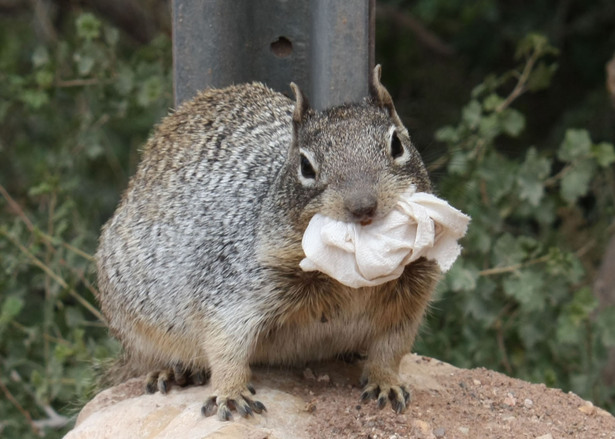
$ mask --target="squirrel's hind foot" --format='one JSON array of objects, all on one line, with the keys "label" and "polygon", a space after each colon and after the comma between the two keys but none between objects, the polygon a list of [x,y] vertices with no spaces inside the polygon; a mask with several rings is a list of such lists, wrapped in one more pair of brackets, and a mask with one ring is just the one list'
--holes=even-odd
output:
[{"label": "squirrel's hind foot", "polygon": [[209,381],[210,375],[209,371],[203,370],[191,371],[176,364],[174,367],[151,372],[147,375],[145,384],[146,392],[150,394],[154,393],[158,390],[163,394],[167,393],[172,383],[174,383],[181,387],[184,387],[188,385],[202,385]]},{"label": "squirrel's hind foot", "polygon": [[265,405],[259,401],[252,399],[249,394],[253,395],[256,393],[252,385],[248,384],[245,389],[250,393],[248,394],[245,390],[237,392],[233,394],[222,396],[213,395],[208,398],[203,405],[201,411],[204,416],[210,416],[217,412],[218,419],[222,421],[227,421],[232,419],[232,411],[235,410],[243,417],[253,416],[254,413],[260,414],[267,411]]}]

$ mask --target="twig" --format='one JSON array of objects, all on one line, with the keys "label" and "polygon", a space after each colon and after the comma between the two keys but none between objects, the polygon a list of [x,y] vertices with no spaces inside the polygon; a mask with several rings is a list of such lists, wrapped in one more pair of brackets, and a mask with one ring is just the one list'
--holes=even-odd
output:
[{"label": "twig", "polygon": [[441,56],[451,56],[455,54],[455,52],[453,48],[445,43],[434,33],[425,27],[426,26],[412,15],[406,12],[390,6],[378,5],[377,9],[377,13],[386,18],[394,21],[400,25],[409,29],[413,32],[419,42]]},{"label": "twig", "polygon": [[529,58],[526,63],[522,72],[514,88],[507,98],[496,107],[495,112],[499,113],[506,109],[515,100],[526,91],[527,91],[526,84],[533,69],[534,65],[538,59],[538,55],[535,51]]},{"label": "twig", "polygon": [[[35,234],[49,243],[53,244],[56,239],[40,230],[32,223],[18,203],[14,200],[2,185],[0,183],[0,193],[6,200],[10,207],[24,223],[30,232]],[[87,260],[91,262],[95,261],[94,257],[79,249],[63,241],[59,240],[62,246]]]},{"label": "twig", "polygon": [[40,431],[36,424],[34,422],[29,412],[23,408],[17,400],[10,391],[0,379],[0,388],[3,392],[7,398],[27,420],[33,432],[38,435]]},{"label": "twig", "polygon": [[512,367],[508,358],[508,355],[506,350],[506,346],[504,340],[502,328],[500,323],[496,329],[496,335],[498,347],[502,355],[502,362],[506,371],[508,375],[511,375],[513,371]]},{"label": "twig", "polygon": [[577,162],[574,162],[569,164],[564,167],[556,174],[550,177],[544,181],[545,188],[546,187],[550,187],[554,185],[575,167],[576,163]]},{"label": "twig", "polygon": [[[53,219],[57,197],[56,196],[56,191],[53,191],[49,200],[47,224],[47,232],[51,237],[53,234],[54,224]],[[49,241],[45,243],[46,250],[44,256],[44,262],[45,266],[49,266],[55,250]],[[50,304],[52,296],[51,289],[51,283],[52,281],[49,276],[45,276],[44,282],[45,300]],[[44,338],[43,342],[44,354],[44,358],[48,360],[50,357],[49,351],[50,347],[49,339]],[[45,317],[43,320],[43,332],[46,333],[50,330],[50,323],[49,319]],[[52,366],[50,361],[45,361],[45,372],[48,379],[51,375],[51,370]]]},{"label": "twig", "polygon": [[83,274],[83,272],[72,267],[63,259],[60,259],[59,261],[61,265],[67,268],[73,272],[85,286],[96,298],[98,296],[98,292],[96,288],[91,284]]},{"label": "twig", "polygon": [[5,198],[11,209],[15,211],[15,212],[26,225],[27,228],[32,232],[35,228],[33,224],[25,214],[19,205],[10,195],[0,183],[0,194]]},{"label": "twig", "polygon": [[[72,346],[72,344],[66,340],[56,337],[50,335],[46,333],[42,333],[43,338],[57,344],[61,344],[65,346]],[[14,320],[13,319],[10,323],[12,326],[26,334],[30,334],[30,333],[27,327],[19,323]]]},{"label": "twig", "polygon": [[58,35],[53,25],[52,20],[49,16],[49,12],[50,6],[48,2],[44,2],[41,0],[31,0],[32,6],[34,10],[35,21],[38,25],[44,36],[47,41],[53,43],[57,42],[58,38]]},{"label": "twig", "polygon": [[62,80],[60,79],[56,80],[55,85],[57,87],[64,88],[77,87],[95,85],[106,82],[101,80],[97,78],[84,78],[82,79]]},{"label": "twig", "polygon": [[32,421],[33,425],[40,429],[47,428],[59,429],[65,426],[70,422],[70,418],[58,414],[50,405],[46,405],[41,407],[44,410],[48,417],[47,419],[37,420]]},{"label": "twig", "polygon": [[18,241],[7,233],[1,230],[0,233],[5,236],[27,256],[31,260],[32,264],[38,267],[61,286],[66,289],[69,294],[73,297],[83,306],[89,311],[98,319],[103,322],[107,322],[102,314],[86,300],[77,293],[74,289],[69,286],[65,280],[54,272]]},{"label": "twig", "polygon": [[606,86],[610,96],[612,104],[615,108],[615,53],[611,60],[607,63],[605,67],[606,71]]},{"label": "twig", "polygon": [[545,255],[541,257],[524,263],[514,264],[509,266],[503,267],[496,267],[479,271],[479,276],[488,276],[502,274],[516,271],[522,268],[533,265],[545,262],[549,259],[549,255]]},{"label": "twig", "polygon": [[481,200],[484,206],[490,206],[490,201],[487,189],[487,185],[485,181],[486,180],[481,179],[479,184],[479,188],[481,196]]},{"label": "twig", "polygon": [[450,159],[450,157],[446,154],[441,156],[429,165],[428,166],[428,172],[433,172],[439,169],[445,165],[447,164]]}]

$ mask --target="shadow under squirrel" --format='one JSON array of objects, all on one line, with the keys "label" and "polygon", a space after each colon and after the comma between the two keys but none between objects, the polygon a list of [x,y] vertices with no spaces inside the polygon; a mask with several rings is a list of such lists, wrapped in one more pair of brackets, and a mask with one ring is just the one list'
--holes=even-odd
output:
[{"label": "shadow under squirrel", "polygon": [[112,333],[122,342],[128,366],[134,374],[148,373],[146,390],[167,392],[169,383],[203,382],[210,375],[214,391],[204,402],[202,413],[229,420],[233,409],[244,417],[265,410],[249,382],[251,364],[295,364],[358,352],[366,355],[363,377],[363,400],[375,398],[381,408],[390,400],[393,410],[403,413],[411,395],[398,376],[399,360],[409,352],[440,272],[435,262],[422,258],[406,267],[401,277],[376,287],[352,289],[319,272],[303,272],[298,264],[304,257],[301,241],[312,215],[319,213],[338,220],[365,223],[386,216],[395,206],[399,196],[413,184],[418,192],[431,192],[431,185],[423,163],[397,113],[389,93],[380,82],[380,65],[371,74],[370,95],[362,103],[342,105],[321,112],[313,111],[297,85],[291,84],[296,102],[258,83],[205,90],[164,119],[146,144],[140,164],[112,218],[103,227],[97,254],[99,301]]}]

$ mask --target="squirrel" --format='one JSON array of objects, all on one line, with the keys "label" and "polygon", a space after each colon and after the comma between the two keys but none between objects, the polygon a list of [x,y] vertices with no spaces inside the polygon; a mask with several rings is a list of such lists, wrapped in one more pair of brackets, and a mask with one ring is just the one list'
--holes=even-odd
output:
[{"label": "squirrel", "polygon": [[297,85],[291,83],[295,101],[256,82],[203,91],[161,121],[146,144],[140,162],[112,218],[103,226],[96,256],[99,292],[98,300],[112,334],[120,340],[132,371],[147,375],[146,391],[165,393],[172,382],[181,385],[211,379],[213,394],[204,401],[202,412],[229,421],[234,410],[243,417],[266,411],[250,383],[251,365],[289,365],[358,353],[365,355],[361,400],[375,399],[381,409],[389,402],[398,414],[406,410],[411,392],[397,374],[401,358],[409,352],[441,272],[434,261],[422,258],[406,266],[401,277],[375,287],[350,288],[318,271],[304,272],[299,265],[303,257],[302,236],[312,216],[317,213],[343,221],[366,224],[391,212],[401,194],[413,184],[420,193],[433,191],[426,169],[397,113],[390,94],[380,82],[381,68],[377,65],[370,76],[369,95],[361,102],[314,111]]}]

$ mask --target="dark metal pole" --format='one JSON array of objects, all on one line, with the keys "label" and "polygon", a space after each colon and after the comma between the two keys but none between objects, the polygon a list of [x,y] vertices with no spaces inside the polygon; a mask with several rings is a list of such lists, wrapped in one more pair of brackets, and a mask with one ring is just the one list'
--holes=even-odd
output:
[{"label": "dark metal pole", "polygon": [[357,101],[367,94],[369,73],[374,63],[374,19],[375,0],[173,0],[173,13],[174,91],[176,105],[192,97],[199,90],[209,87],[222,87],[235,83],[260,81],[279,91],[290,94],[288,85],[292,80],[299,85],[315,108],[321,109],[338,104]]},{"label": "dark metal pole", "polygon": [[321,108],[346,102],[357,102],[368,93],[368,78],[370,66],[369,24],[370,26],[369,1],[343,1],[313,0],[311,63],[311,92],[310,97],[312,105],[316,108]]}]

